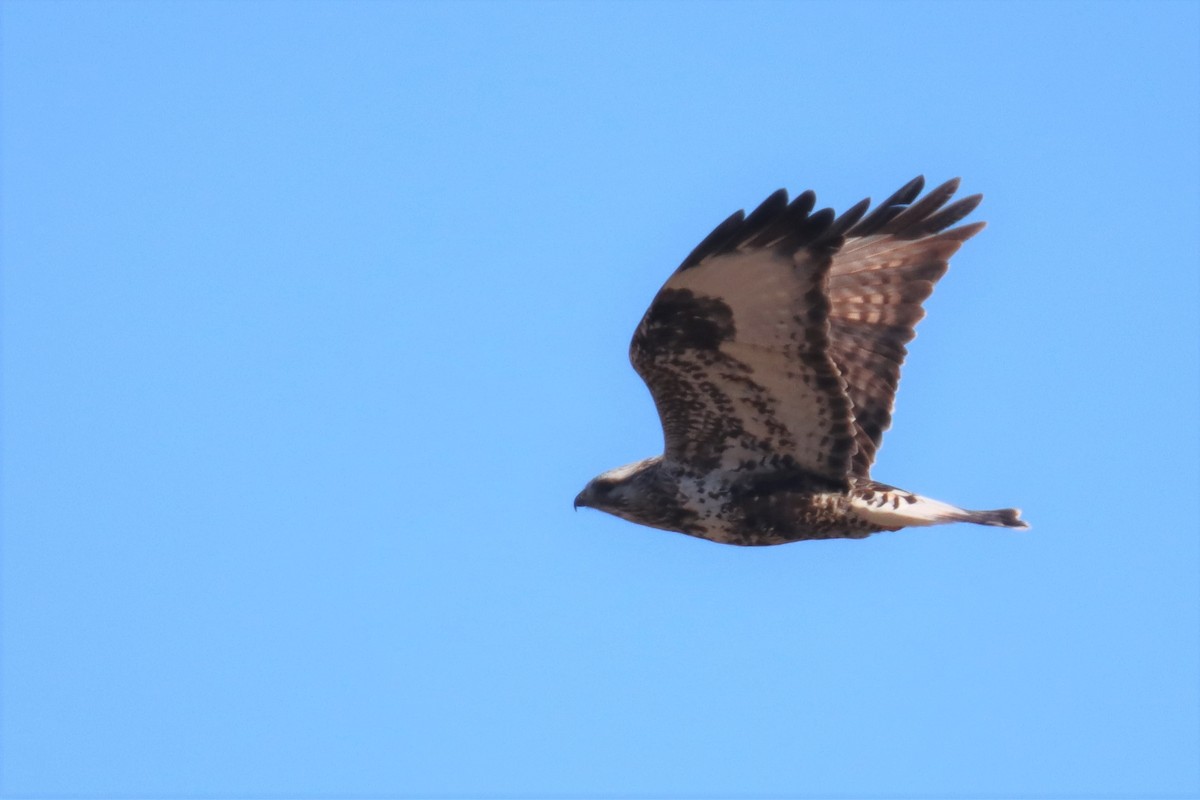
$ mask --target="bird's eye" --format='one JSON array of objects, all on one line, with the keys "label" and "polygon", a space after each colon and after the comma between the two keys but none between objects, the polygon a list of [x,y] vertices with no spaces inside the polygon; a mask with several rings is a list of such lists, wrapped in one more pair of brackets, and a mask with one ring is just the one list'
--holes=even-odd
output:
[{"label": "bird's eye", "polygon": [[615,484],[607,481],[602,481],[594,483],[594,490],[596,494],[602,496],[608,494],[613,489]]}]

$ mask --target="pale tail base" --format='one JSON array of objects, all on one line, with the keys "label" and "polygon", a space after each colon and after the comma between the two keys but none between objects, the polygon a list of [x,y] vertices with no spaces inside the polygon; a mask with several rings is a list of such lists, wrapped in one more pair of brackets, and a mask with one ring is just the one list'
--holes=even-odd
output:
[{"label": "pale tail base", "polygon": [[859,515],[871,523],[887,529],[965,522],[983,525],[1026,530],[1030,526],[1020,518],[1020,509],[1011,508],[979,511],[963,509],[935,500],[896,489],[889,489],[885,491],[872,491],[856,492],[850,499],[851,508]]}]

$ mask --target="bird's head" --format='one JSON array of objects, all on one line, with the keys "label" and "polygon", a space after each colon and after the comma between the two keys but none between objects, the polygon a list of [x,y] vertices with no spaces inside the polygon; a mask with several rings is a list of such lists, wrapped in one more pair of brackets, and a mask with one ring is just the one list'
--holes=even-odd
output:
[{"label": "bird's head", "polygon": [[596,509],[628,519],[635,519],[634,515],[641,505],[640,501],[646,494],[646,483],[661,460],[661,456],[632,463],[603,473],[592,479],[576,497],[574,503],[574,508],[585,507]]}]

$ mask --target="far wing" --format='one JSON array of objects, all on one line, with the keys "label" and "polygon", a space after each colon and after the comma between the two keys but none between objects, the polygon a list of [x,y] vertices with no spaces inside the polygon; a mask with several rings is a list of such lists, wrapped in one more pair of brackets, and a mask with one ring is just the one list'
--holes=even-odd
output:
[{"label": "far wing", "polygon": [[635,332],[631,346],[632,364],[651,390],[663,425],[667,460],[698,471],[741,470],[750,473],[796,470],[844,485],[851,468],[855,447],[851,401],[829,350],[829,304],[825,287],[833,253],[849,223],[840,226],[828,209],[810,215],[816,197],[808,191],[790,203],[781,189],[746,218],[740,211],[721,224],[688,258],[658,293]]},{"label": "far wing", "polygon": [[[976,194],[945,206],[959,186],[958,178],[945,183],[914,202],[924,186],[923,178],[916,178],[847,230],[843,247],[835,254],[828,277],[830,337],[829,353],[845,381],[852,408],[856,450],[853,460],[853,474],[867,477],[884,432],[890,427],[894,400],[907,343],[915,336],[915,324],[924,316],[922,304],[947,269],[949,259],[964,242],[985,226],[981,222],[946,230],[975,209],[982,197]],[[857,220],[868,208],[865,200],[841,218]]]}]

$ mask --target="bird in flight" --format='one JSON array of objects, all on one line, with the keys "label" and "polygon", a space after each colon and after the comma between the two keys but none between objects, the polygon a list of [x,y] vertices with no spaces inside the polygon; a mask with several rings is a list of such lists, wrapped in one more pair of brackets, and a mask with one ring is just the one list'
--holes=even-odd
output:
[{"label": "bird in flight", "polygon": [[633,335],[630,361],[651,391],[664,431],[664,454],[606,471],[589,482],[574,502],[633,522],[727,544],[771,545],[811,539],[862,538],[876,532],[954,522],[1026,529],[1018,509],[967,510],[871,480],[870,469],[891,418],[900,369],[925,300],[961,245],[984,227],[983,221],[953,227],[978,206],[980,194],[950,202],[960,183],[956,178],[919,197],[925,180],[918,176],[872,210],[865,199],[837,217],[830,208],[814,212],[815,194],[808,190],[789,202],[786,190],[776,191],[748,216],[738,210],[697,246],[657,294]]}]

